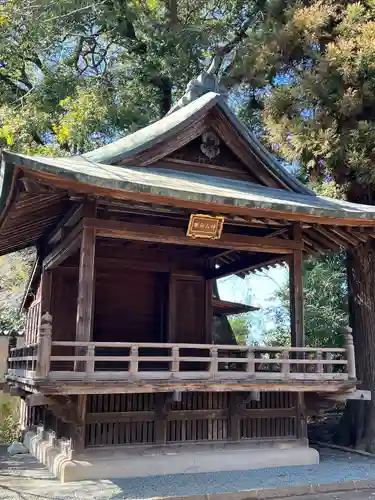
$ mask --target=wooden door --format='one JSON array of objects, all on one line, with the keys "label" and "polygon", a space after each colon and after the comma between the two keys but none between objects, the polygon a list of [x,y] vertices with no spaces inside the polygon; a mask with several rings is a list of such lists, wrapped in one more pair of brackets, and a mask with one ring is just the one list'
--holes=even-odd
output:
[{"label": "wooden door", "polygon": [[197,343],[201,344],[206,342],[206,293],[205,280],[196,277],[184,276],[173,276],[170,288],[170,316],[169,335],[170,341],[181,343]]}]

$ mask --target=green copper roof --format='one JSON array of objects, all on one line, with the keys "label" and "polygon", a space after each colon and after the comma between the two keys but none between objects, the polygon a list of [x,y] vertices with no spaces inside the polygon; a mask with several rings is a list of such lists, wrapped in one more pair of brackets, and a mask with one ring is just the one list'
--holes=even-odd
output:
[{"label": "green copper roof", "polygon": [[125,160],[169,138],[184,128],[195,119],[208,113],[214,106],[218,106],[231,123],[237,132],[248,144],[253,153],[271,174],[285,183],[293,191],[312,194],[312,192],[287,172],[246,128],[230,109],[221,95],[214,92],[209,92],[177,109],[156,122],[125,137],[87,153],[82,156],[91,161],[107,164],[115,164]]},{"label": "green copper roof", "polygon": [[284,190],[265,187],[248,182],[183,172],[145,167],[132,168],[110,165],[99,164],[81,156],[60,158],[34,157],[12,153],[3,152],[6,164],[2,174],[13,164],[22,165],[25,169],[37,172],[45,172],[61,178],[69,179],[91,185],[95,193],[95,186],[137,193],[145,193],[186,200],[253,209],[264,209],[291,213],[295,213],[346,219],[375,220],[375,207],[366,205],[360,205],[309,194],[302,194]]}]

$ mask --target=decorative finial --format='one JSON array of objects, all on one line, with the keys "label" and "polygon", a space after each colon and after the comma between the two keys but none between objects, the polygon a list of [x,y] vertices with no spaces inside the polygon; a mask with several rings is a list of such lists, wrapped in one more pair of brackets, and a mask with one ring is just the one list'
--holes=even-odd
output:
[{"label": "decorative finial", "polygon": [[212,92],[222,95],[226,93],[220,87],[218,73],[222,65],[223,55],[215,55],[208,69],[202,72],[197,78],[190,80],[187,85],[185,93],[179,101],[170,109],[169,114],[185,106],[207,93]]}]

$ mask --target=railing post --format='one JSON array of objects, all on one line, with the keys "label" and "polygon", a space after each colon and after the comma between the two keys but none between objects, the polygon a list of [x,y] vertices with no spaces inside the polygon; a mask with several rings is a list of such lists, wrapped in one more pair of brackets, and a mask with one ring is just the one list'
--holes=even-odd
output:
[{"label": "railing post", "polygon": [[138,373],[138,346],[136,345],[132,345],[130,351],[130,357],[131,355],[129,370],[130,374],[134,374]]},{"label": "railing post", "polygon": [[179,372],[180,365],[179,356],[179,347],[177,346],[173,346],[172,349],[172,357],[171,372],[175,373],[178,372]]},{"label": "railing post", "polygon": [[[88,359],[86,363],[86,372],[91,373],[93,373],[95,370],[95,359]],[[93,358],[95,355],[95,344],[90,343],[87,349],[86,356],[89,358]]]},{"label": "railing post", "polygon": [[47,377],[49,373],[50,369],[50,361],[52,341],[52,317],[47,311],[41,318],[41,322],[39,327],[37,343],[38,344],[36,370],[36,377]]},{"label": "railing post", "polygon": [[356,377],[355,353],[353,341],[352,330],[350,327],[346,327],[344,333],[345,339],[345,343],[347,359],[347,370],[349,379],[356,379]]},{"label": "railing post", "polygon": [[[327,374],[331,374],[333,371],[333,365],[329,363],[327,363],[326,368],[326,372]],[[326,361],[332,361],[333,357],[332,353],[328,352],[327,352],[325,357]]]},{"label": "railing post", "polygon": [[254,374],[255,376],[255,356],[254,352],[250,347],[247,351],[247,364],[246,369],[247,373],[253,376]]},{"label": "railing post", "polygon": [[324,372],[324,366],[321,362],[323,359],[323,354],[321,350],[318,350],[316,353],[316,359],[317,363],[316,366],[316,370],[318,374],[323,374]]},{"label": "railing post", "polygon": [[216,347],[211,347],[210,350],[210,358],[211,356],[210,365],[210,374],[213,378],[218,372],[218,348]]},{"label": "railing post", "polygon": [[281,373],[286,377],[288,377],[290,374],[290,366],[289,351],[290,350],[286,349],[282,351],[282,359],[283,363],[281,365]]}]

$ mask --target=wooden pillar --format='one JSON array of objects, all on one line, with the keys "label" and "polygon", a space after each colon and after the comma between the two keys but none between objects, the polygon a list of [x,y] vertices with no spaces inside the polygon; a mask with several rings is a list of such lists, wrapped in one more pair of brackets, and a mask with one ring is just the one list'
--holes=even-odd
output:
[{"label": "wooden pillar", "polygon": [[[89,228],[83,227],[80,251],[79,276],[77,305],[76,328],[76,341],[88,342],[92,340],[93,336],[94,301],[95,285],[95,258],[96,232],[95,228]],[[74,455],[84,453],[85,443],[85,435],[87,404],[87,394],[77,395],[76,421],[72,430],[73,449]],[[87,200],[84,204],[82,213],[83,217],[95,216],[96,212],[96,202]],[[75,365],[75,371],[81,371],[93,368],[93,363],[78,362]],[[76,354],[87,354],[87,349],[77,349]]]},{"label": "wooden pillar", "polygon": [[[303,281],[303,254],[302,250],[294,250],[291,256],[289,269],[290,285],[290,310],[291,332],[291,343],[292,347],[305,347],[304,317]],[[298,439],[304,439],[306,435],[305,406],[303,393],[296,393],[296,435]],[[302,229],[300,224],[293,224],[291,235],[294,241],[302,242]],[[298,371],[304,371],[304,365],[298,365]],[[302,354],[295,357],[302,359],[304,354]]]},{"label": "wooden pillar", "polygon": [[296,402],[296,438],[302,440],[307,439],[307,425],[305,411],[305,402],[304,393],[300,392],[295,394]]},{"label": "wooden pillar", "polygon": [[168,412],[169,402],[167,401],[168,397],[167,393],[156,393],[155,396],[156,417],[155,422],[155,445],[162,445],[166,444],[167,440],[167,416]]},{"label": "wooden pillar", "polygon": [[[305,347],[304,321],[303,287],[303,276],[302,272],[303,258],[303,254],[302,250],[294,250],[290,258],[289,265],[290,291],[290,309],[291,331],[291,343],[292,347]],[[300,224],[294,224],[292,230],[292,236],[294,241],[302,241],[302,229]]]},{"label": "wooden pillar", "polygon": [[[87,342],[92,341],[92,337],[94,298],[95,274],[95,244],[96,236],[94,228],[88,228],[84,227],[82,234],[82,238],[80,252],[79,277],[77,306],[76,327],[76,341]],[[81,371],[85,368],[82,362],[77,362],[75,368],[76,371]],[[76,349],[81,355],[86,353],[86,349]]]},{"label": "wooden pillar", "polygon": [[52,313],[51,303],[52,283],[52,270],[43,269],[41,279],[41,316],[48,312],[48,313]]},{"label": "wooden pillar", "polygon": [[243,411],[245,407],[244,402],[244,396],[234,392],[230,392],[230,402],[229,406],[230,418],[229,423],[230,421],[230,440],[236,442],[241,440],[241,435],[240,422]]},{"label": "wooden pillar", "polygon": [[73,451],[75,455],[83,453],[85,448],[85,432],[86,416],[87,394],[77,395],[77,422],[73,424],[74,428],[72,429],[73,439],[72,437],[73,445]]},{"label": "wooden pillar", "polygon": [[169,274],[168,295],[168,310],[167,319],[168,317],[167,326],[167,342],[174,342],[176,335],[176,278],[171,271]]},{"label": "wooden pillar", "polygon": [[42,378],[48,377],[50,369],[51,344],[52,342],[52,316],[47,312],[42,316],[39,328],[37,341],[38,345],[37,357],[36,366],[36,376]]},{"label": "wooden pillar", "polygon": [[211,344],[213,339],[213,280],[205,280],[205,289],[206,293],[205,302],[205,343]]},{"label": "wooden pillar", "polygon": [[347,361],[347,368],[348,376],[350,380],[356,380],[357,376],[356,374],[355,353],[354,345],[353,340],[352,329],[348,326],[344,331],[345,338],[345,342]]},{"label": "wooden pillar", "polygon": [[94,301],[95,255],[95,241],[96,237],[94,228],[84,228],[82,232],[82,239],[80,253],[79,275],[77,307],[76,336],[77,341],[88,341],[92,340],[93,310]]}]

